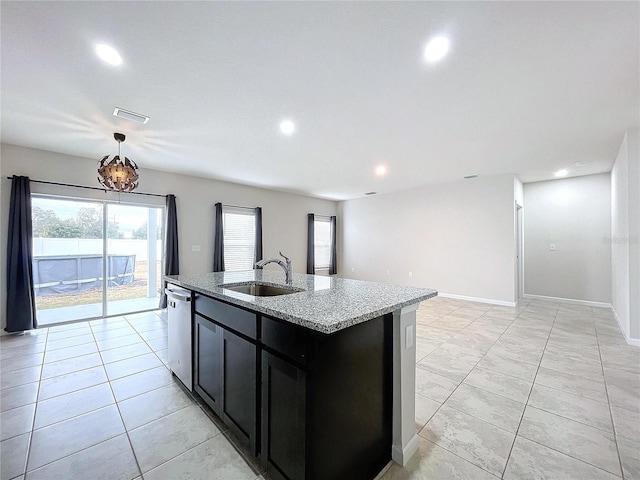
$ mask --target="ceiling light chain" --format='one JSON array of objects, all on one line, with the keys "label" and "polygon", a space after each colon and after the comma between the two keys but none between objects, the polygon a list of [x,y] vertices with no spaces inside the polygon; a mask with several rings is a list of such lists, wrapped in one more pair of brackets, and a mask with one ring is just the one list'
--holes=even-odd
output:
[{"label": "ceiling light chain", "polygon": [[121,152],[121,144],[126,138],[124,134],[120,133],[114,133],[114,138],[118,143],[118,155],[109,160],[109,155],[104,156],[98,163],[98,182],[104,187],[110,190],[121,192],[131,192],[137,188],[138,184],[139,176],[137,172],[138,168],[135,162],[126,157],[122,161]]}]

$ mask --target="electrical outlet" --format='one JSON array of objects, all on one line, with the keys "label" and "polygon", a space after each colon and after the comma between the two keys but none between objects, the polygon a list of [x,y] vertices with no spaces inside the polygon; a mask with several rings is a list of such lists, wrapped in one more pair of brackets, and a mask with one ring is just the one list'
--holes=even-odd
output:
[{"label": "electrical outlet", "polygon": [[412,348],[414,345],[415,336],[414,335],[414,325],[410,325],[406,327],[406,349]]},{"label": "electrical outlet", "polygon": [[199,245],[192,245],[192,252],[200,252],[201,250],[201,246]]},{"label": "electrical outlet", "polygon": [[411,279],[413,276],[413,272],[409,271],[411,272],[408,272],[408,275]]},{"label": "electrical outlet", "polygon": [[351,271],[354,272],[355,272],[355,267],[352,267]]},{"label": "electrical outlet", "polygon": [[556,244],[552,243],[553,244],[549,244],[549,250],[552,251],[556,251]]}]

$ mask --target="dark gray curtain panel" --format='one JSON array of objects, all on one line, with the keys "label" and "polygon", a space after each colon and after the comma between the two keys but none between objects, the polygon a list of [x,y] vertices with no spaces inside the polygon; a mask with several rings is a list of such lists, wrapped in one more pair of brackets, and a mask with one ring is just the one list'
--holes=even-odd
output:
[{"label": "dark gray curtain panel", "polygon": [[263,251],[262,228],[262,207],[255,207],[255,241],[254,264],[255,269],[255,263],[263,259]]},{"label": "dark gray curtain panel", "polygon": [[223,223],[222,203],[215,203],[215,225],[214,248],[214,257],[213,268],[214,272],[221,272],[225,270],[224,261],[224,246]]},{"label": "dark gray curtain panel", "polygon": [[[179,259],[178,236],[178,229],[176,205],[176,196],[171,194],[166,196],[166,212],[165,241],[164,246],[165,250],[164,267],[163,271],[164,275],[179,275]],[[165,292],[166,282],[162,282],[163,287],[161,292],[160,301],[160,308],[167,308],[167,298]]]},{"label": "dark gray curtain panel", "polygon": [[37,328],[33,272],[32,216],[30,186],[30,178],[25,176],[14,176],[12,180],[9,213],[7,248],[7,280],[6,324],[5,332],[20,332]]},{"label": "dark gray curtain panel", "polygon": [[314,225],[315,217],[313,213],[309,213],[308,216],[308,230],[307,253],[307,274],[315,274],[315,263],[314,240]]},{"label": "dark gray curtain panel", "polygon": [[337,220],[336,216],[330,216],[330,232],[331,238],[330,255],[330,259],[329,274],[333,275],[337,274],[337,251],[336,240],[337,236],[336,231],[336,226]]}]

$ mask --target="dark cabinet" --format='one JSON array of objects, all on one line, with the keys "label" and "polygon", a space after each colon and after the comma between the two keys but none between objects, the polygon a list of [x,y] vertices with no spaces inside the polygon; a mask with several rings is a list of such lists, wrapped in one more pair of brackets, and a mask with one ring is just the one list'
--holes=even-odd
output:
[{"label": "dark cabinet", "polygon": [[223,420],[236,435],[248,445],[252,453],[257,454],[256,424],[257,420],[257,387],[256,370],[257,364],[256,345],[232,333],[226,329],[222,329],[222,407],[220,415]]},{"label": "dark cabinet", "polygon": [[195,295],[195,390],[254,455],[259,455],[273,480],[369,480],[375,477],[390,459],[392,414],[392,370],[391,315],[382,316],[328,335],[200,295]]},{"label": "dark cabinet", "polygon": [[261,413],[262,443],[261,459],[267,466],[269,474],[274,478],[297,479],[304,479],[305,465],[305,372],[296,366],[263,350],[262,357],[262,409]]},{"label": "dark cabinet", "polygon": [[197,314],[195,315],[194,344],[195,363],[194,378],[194,389],[216,413],[220,414],[221,398],[221,366],[222,358],[221,354],[222,328],[211,321]]}]

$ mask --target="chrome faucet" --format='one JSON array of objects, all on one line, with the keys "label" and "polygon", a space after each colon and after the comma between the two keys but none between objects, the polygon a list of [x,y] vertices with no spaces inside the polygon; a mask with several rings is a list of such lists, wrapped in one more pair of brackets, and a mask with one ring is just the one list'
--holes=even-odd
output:
[{"label": "chrome faucet", "polygon": [[283,257],[285,261],[275,258],[265,259],[256,262],[255,267],[262,268],[266,265],[270,263],[275,263],[282,267],[285,273],[285,280],[287,284],[291,284],[292,282],[291,260],[287,257],[280,251],[279,254]]}]

